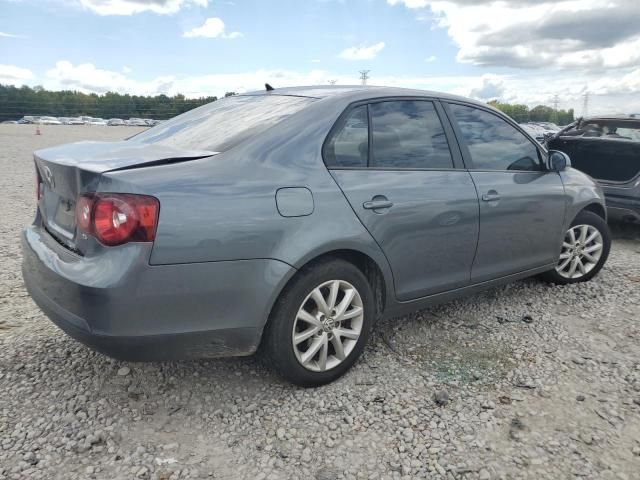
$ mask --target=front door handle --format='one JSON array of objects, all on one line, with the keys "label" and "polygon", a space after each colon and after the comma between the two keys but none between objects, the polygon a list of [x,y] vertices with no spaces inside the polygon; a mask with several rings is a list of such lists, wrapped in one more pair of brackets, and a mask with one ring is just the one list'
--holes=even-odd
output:
[{"label": "front door handle", "polygon": [[496,201],[500,200],[500,196],[497,191],[493,190],[490,190],[490,191],[482,195],[482,200],[487,202]]},{"label": "front door handle", "polygon": [[391,208],[393,205],[393,203],[383,196],[375,196],[369,201],[363,202],[363,208],[369,210],[381,210]]}]

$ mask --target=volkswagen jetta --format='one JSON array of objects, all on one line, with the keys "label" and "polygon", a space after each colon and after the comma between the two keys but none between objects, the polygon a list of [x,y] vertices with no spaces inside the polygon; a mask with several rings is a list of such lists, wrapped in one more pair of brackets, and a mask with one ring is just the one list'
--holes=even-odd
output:
[{"label": "volkswagen jetta", "polygon": [[262,346],[284,378],[304,386],[324,384],[342,375],[359,357],[377,318],[396,316],[482,289],[538,274],[560,285],[590,280],[602,267],[609,253],[610,240],[602,191],[588,176],[571,168],[566,154],[547,151],[508,117],[483,104],[468,99],[431,92],[379,87],[309,87],[271,90],[230,97],[193,110],[122,142],[82,142],[45,149],[34,153],[37,182],[37,215],[23,233],[23,275],[30,294],[50,319],[71,336],[112,357],[133,360],[157,360],[252,354]]}]

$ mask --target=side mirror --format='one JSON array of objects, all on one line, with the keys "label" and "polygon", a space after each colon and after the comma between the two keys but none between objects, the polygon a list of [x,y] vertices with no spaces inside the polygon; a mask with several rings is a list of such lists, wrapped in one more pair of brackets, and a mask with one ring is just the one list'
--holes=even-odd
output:
[{"label": "side mirror", "polygon": [[553,150],[549,152],[548,159],[548,164],[547,166],[550,171],[560,172],[571,166],[571,162],[569,156],[565,153],[557,150]]}]

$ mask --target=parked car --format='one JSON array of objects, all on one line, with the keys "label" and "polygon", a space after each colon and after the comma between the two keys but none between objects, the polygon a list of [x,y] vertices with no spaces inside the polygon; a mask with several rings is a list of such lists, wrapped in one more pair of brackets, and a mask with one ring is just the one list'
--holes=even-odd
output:
[{"label": "parked car", "polygon": [[3,123],[1,124],[16,124],[20,123],[18,121],[6,120],[1,122]]},{"label": "parked car", "polygon": [[33,124],[38,122],[40,118],[41,117],[35,116],[25,116],[17,122],[24,124]]},{"label": "parked car", "polygon": [[376,319],[393,317],[477,291],[538,274],[557,284],[583,283],[598,273],[607,259],[611,242],[601,188],[586,175],[569,167],[566,154],[546,151],[508,117],[486,105],[460,97],[424,91],[373,87],[304,87],[232,96],[190,111],[121,142],[79,142],[36,151],[38,205],[35,220],[23,233],[23,274],[28,291],[45,313],[69,335],[113,357],[135,361],[253,354],[261,344],[276,369],[288,380],[306,386],[328,383],[346,372],[361,354]]},{"label": "parked car", "polygon": [[85,121],[80,117],[73,117],[69,119],[68,124],[71,125],[84,125],[85,123]]},{"label": "parked car", "polygon": [[121,126],[125,125],[125,121],[119,118],[113,118],[108,120],[107,125],[112,126]]},{"label": "parked car", "polygon": [[131,118],[124,123],[128,126],[144,126],[142,127],[148,126],[148,125],[145,120],[138,118]]},{"label": "parked car", "polygon": [[44,116],[40,117],[37,123],[44,125],[61,125],[62,123],[57,118],[49,116]]},{"label": "parked car", "polygon": [[93,126],[105,126],[107,125],[107,121],[101,118],[90,118],[89,120],[85,121],[85,124]]},{"label": "parked car", "polygon": [[581,119],[561,131],[548,140],[549,147],[562,151],[571,156],[573,166],[595,178],[604,190],[608,212],[611,219],[636,222],[640,222],[640,115],[620,115],[616,116],[604,116]]}]

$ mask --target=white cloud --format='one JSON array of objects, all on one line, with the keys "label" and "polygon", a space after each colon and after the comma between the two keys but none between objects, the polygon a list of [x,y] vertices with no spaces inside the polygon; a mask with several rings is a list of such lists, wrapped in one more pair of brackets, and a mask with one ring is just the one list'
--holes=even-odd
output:
[{"label": "white cloud", "polygon": [[386,0],[389,5],[401,5],[417,10],[419,18],[430,18],[423,13],[430,12],[437,27],[445,28],[448,34],[459,47],[457,61],[484,66],[505,66],[518,68],[541,69],[557,68],[566,69],[627,68],[640,64],[640,22],[636,21],[640,14],[640,3],[635,0],[417,0]]},{"label": "white cloud", "polygon": [[22,35],[8,33],[4,32],[0,32],[0,37],[11,38],[24,38],[24,36]]},{"label": "white cloud", "polygon": [[34,74],[31,70],[12,65],[0,64],[0,84],[20,85],[34,78]]},{"label": "white cloud", "polygon": [[339,54],[340,58],[348,60],[369,60],[373,59],[383,50],[385,46],[385,42],[380,42],[370,46],[351,47],[344,50]]},{"label": "white cloud", "polygon": [[82,6],[100,15],[131,15],[149,11],[158,14],[174,14],[184,7],[191,6],[207,7],[210,0],[79,0]]},{"label": "white cloud", "polygon": [[314,63],[319,63],[322,61],[319,59],[312,59],[311,62]]},{"label": "white cloud", "polygon": [[122,73],[97,68],[90,63],[75,65],[68,61],[57,61],[55,67],[46,72],[47,82],[45,87],[55,89],[71,89],[89,92],[104,93],[108,91],[145,95],[168,93],[172,90],[175,78],[171,76],[161,76],[149,82],[141,82],[130,78]]},{"label": "white cloud", "polygon": [[437,57],[434,55],[432,55],[428,57],[424,60],[428,63],[432,63],[437,60]]},{"label": "white cloud", "polygon": [[183,37],[190,38],[200,37],[207,38],[216,38],[218,37],[228,39],[235,39],[243,36],[243,33],[237,32],[225,33],[225,25],[221,18],[216,17],[212,17],[207,19],[201,27],[196,27],[189,31],[183,33]]},{"label": "white cloud", "polygon": [[133,69],[126,65],[122,67],[122,72],[126,74],[132,73]]},{"label": "white cloud", "polygon": [[387,0],[387,3],[393,6],[397,4],[404,4],[408,8],[413,9],[426,7],[430,2],[427,0]]}]

